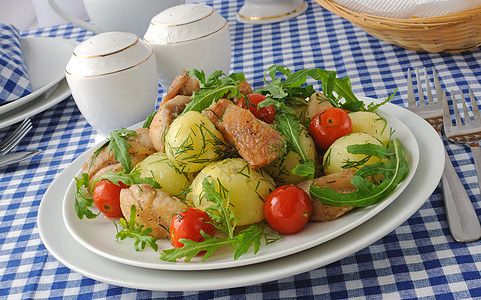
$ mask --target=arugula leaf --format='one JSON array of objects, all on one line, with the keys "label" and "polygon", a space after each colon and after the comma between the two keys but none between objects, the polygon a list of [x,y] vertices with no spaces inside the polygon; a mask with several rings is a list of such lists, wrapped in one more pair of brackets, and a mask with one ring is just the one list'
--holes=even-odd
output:
[{"label": "arugula leaf", "polygon": [[[230,204],[229,197],[231,193],[227,192],[225,201],[220,193],[216,191],[214,183],[210,183],[206,177],[202,182],[203,191],[205,199],[213,204],[206,208],[206,211],[213,221],[213,225],[227,235],[231,240],[234,236],[234,230],[237,223],[234,216],[234,212],[229,209]],[[222,187],[220,181],[218,181],[219,186],[222,190]]]},{"label": "arugula leaf", "polygon": [[111,131],[111,134],[108,149],[108,153],[113,151],[115,159],[120,162],[125,171],[128,173],[131,171],[131,163],[130,154],[127,149],[132,146],[125,140],[128,138],[136,134],[135,130],[130,130],[123,128],[119,130],[115,130]]},{"label": "arugula leaf", "polygon": [[308,158],[303,149],[300,141],[299,132],[300,121],[296,117],[289,114],[281,114],[276,116],[277,128],[283,135],[287,137],[287,142],[290,148],[294,151],[299,155],[301,164],[297,166],[293,171],[294,174],[310,179],[314,178],[315,169],[315,165],[313,161]]},{"label": "arugula leaf", "polygon": [[185,245],[180,248],[176,248],[166,249],[162,251],[159,258],[166,261],[174,262],[178,259],[186,258],[183,261],[188,262],[193,258],[200,254],[201,252],[206,251],[201,260],[202,263],[206,260],[219,248],[226,245],[232,245],[235,240],[234,239],[218,237],[212,237],[204,233],[202,230],[201,233],[204,238],[204,240],[200,242],[193,241],[188,239],[179,239],[179,241]]},{"label": "arugula leaf", "polygon": [[245,77],[243,73],[235,73],[226,77],[218,78],[226,74],[221,71],[216,71],[207,78],[206,79],[204,71],[199,71],[194,69],[189,72],[189,76],[196,76],[199,81],[200,87],[200,92],[194,92],[191,98],[191,102],[187,104],[181,115],[189,111],[196,111],[200,112],[211,105],[215,101],[221,98],[239,96],[240,94],[239,84],[245,80]]},{"label": "arugula leaf", "polygon": [[[336,107],[344,108],[349,107],[354,111],[365,110],[364,103],[357,98],[352,91],[351,86],[350,79],[347,77],[341,79],[337,77],[337,72],[318,68],[310,69],[304,69],[291,73],[289,69],[284,66],[273,65],[266,70],[265,74],[269,74],[271,78],[271,83],[266,79],[266,75],[263,77],[266,83],[264,87],[257,89],[256,93],[268,94],[271,98],[281,99],[287,97],[293,97],[294,95],[288,93],[288,91],[306,85],[307,78],[310,77],[321,82],[323,92],[331,103]],[[311,85],[303,87],[310,90],[304,95],[307,97],[314,92]],[[286,76],[285,81],[280,78],[276,77],[277,72]],[[334,91],[340,98],[344,98],[345,102],[341,103],[339,99],[334,95]]]},{"label": "arugula leaf", "polygon": [[154,118],[158,111],[159,110],[156,110],[149,115],[147,117],[142,126],[142,128],[150,128],[150,126]]},{"label": "arugula leaf", "polygon": [[88,193],[87,188],[89,181],[87,173],[82,173],[82,178],[73,177],[76,181],[76,190],[74,196],[75,205],[74,206],[76,213],[79,219],[83,219],[84,215],[88,219],[93,219],[97,217],[100,213],[95,214],[88,208],[93,206],[93,200],[92,196]]},{"label": "arugula leaf", "polygon": [[160,189],[161,187],[159,183],[155,181],[152,177],[141,177],[140,173],[135,171],[127,173],[123,170],[116,172],[109,171],[97,178],[92,186],[95,186],[96,183],[103,179],[108,180],[117,185],[121,182],[129,186],[136,184],[148,184],[152,185],[154,189]]},{"label": "arugula leaf", "polygon": [[[385,151],[370,146],[354,145],[348,147],[348,152],[355,153],[359,153],[387,158],[387,162],[383,161],[369,165],[365,165],[355,172],[351,182],[356,188],[356,192],[345,194],[339,193],[327,187],[317,187],[313,185],[310,186],[310,193],[313,198],[320,200],[323,204],[333,206],[347,206],[351,205],[361,207],[373,204],[390,194],[409,173],[409,166],[404,155],[404,149],[398,138],[389,143]],[[383,178],[383,181],[377,185],[365,178],[371,176],[378,176],[379,173]]]},{"label": "arugula leaf", "polygon": [[157,239],[149,235],[153,230],[150,228],[145,228],[144,230],[144,225],[137,226],[135,221],[136,215],[136,209],[135,204],[131,206],[130,220],[127,222],[125,218],[121,218],[119,221],[120,227],[121,225],[121,230],[118,230],[116,236],[117,241],[126,239],[127,238],[134,238],[135,240],[134,247],[137,252],[144,249],[147,244],[155,251],[158,251],[158,246],[156,243]]}]

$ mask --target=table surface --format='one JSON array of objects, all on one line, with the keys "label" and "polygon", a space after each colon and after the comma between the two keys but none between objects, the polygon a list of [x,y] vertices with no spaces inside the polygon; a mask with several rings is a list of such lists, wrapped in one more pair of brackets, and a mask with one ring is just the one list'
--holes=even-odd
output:
[{"label": "table surface", "polygon": [[[13,298],[46,298],[76,296],[99,298],[150,298],[154,297],[219,298],[233,297],[266,298],[328,297],[337,298],[444,298],[481,298],[481,245],[479,241],[470,243],[457,243],[449,233],[440,185],[418,211],[396,229],[369,246],[343,259],[323,267],[290,277],[250,286],[227,289],[187,292],[137,290],[97,281],[70,270],[52,256],[41,241],[37,223],[37,213],[43,196],[51,183],[71,162],[95,144],[96,133],[85,120],[77,108],[71,96],[32,118],[34,128],[22,141],[15,151],[39,148],[44,151],[32,160],[0,169],[0,297],[9,295]],[[350,77],[353,90],[357,95],[383,99],[398,89],[391,103],[407,106],[406,74],[409,68],[435,67],[446,91],[471,88],[481,102],[481,52],[479,48],[459,54],[435,54],[410,51],[374,38],[345,20],[327,11],[313,1],[307,0],[309,8],[303,15],[285,22],[265,25],[245,25],[236,21],[236,14],[242,5],[242,1],[207,1],[228,20],[232,41],[231,72],[243,72],[253,87],[262,86],[264,69],[274,64],[287,66],[292,70],[317,67],[337,71],[339,77]],[[448,152],[477,212],[481,213],[480,193],[472,156],[468,147],[450,144],[444,139]],[[22,37],[55,37],[82,41],[93,35],[78,27],[69,24],[22,32]],[[12,127],[0,130],[0,140],[10,131]]]}]

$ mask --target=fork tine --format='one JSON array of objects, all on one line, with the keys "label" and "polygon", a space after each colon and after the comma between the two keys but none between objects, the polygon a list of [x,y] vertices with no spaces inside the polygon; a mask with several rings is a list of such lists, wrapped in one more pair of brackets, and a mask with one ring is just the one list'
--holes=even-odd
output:
[{"label": "fork tine", "polygon": [[454,91],[451,91],[451,93],[453,101],[453,108],[456,124],[456,126],[458,126],[462,125],[461,120],[458,109],[456,95],[455,97]]},{"label": "fork tine", "polygon": [[434,67],[432,68],[433,72],[434,84],[436,93],[436,97],[438,100],[439,101],[443,100],[445,96],[446,96],[444,91],[443,90],[440,82],[436,71]]},{"label": "fork tine", "polygon": [[413,85],[411,73],[411,69],[409,68],[407,73],[408,77],[407,81],[408,87],[408,108],[412,108],[411,109],[416,106],[416,99],[415,97]]},{"label": "fork tine", "polygon": [[19,127],[20,129],[15,131],[15,135],[11,135],[9,139],[5,144],[0,150],[0,154],[6,154],[12,150],[20,141],[33,127],[30,120],[27,120],[29,121],[21,124],[23,125]]},{"label": "fork tine", "polygon": [[480,120],[481,122],[481,116],[478,105],[477,104],[476,100],[473,93],[471,89],[469,89],[470,97],[471,104],[474,117],[474,120],[479,122]]},{"label": "fork tine", "polygon": [[461,89],[460,88],[460,93],[461,101],[463,109],[464,117],[464,123],[466,124],[471,122],[471,119],[469,115],[466,103],[464,96],[464,95]]},{"label": "fork tine", "polygon": [[6,145],[10,144],[12,138],[13,138],[17,135],[19,131],[23,130],[23,128],[29,124],[30,120],[31,119],[25,119],[20,125],[16,127],[14,131],[11,133],[5,138],[0,142],[0,149],[3,149]]},{"label": "fork tine", "polygon": [[425,105],[424,97],[422,91],[422,86],[421,81],[419,75],[419,70],[420,69],[416,68],[416,77],[418,90],[419,100],[420,106]]},{"label": "fork tine", "polygon": [[449,105],[447,99],[446,94],[443,90],[442,92],[443,110],[443,122],[445,127],[452,127],[453,125],[451,115],[449,109]]},{"label": "fork tine", "polygon": [[428,103],[431,104],[435,103],[434,102],[432,94],[430,82],[427,71],[426,67],[424,67],[425,81],[427,92]]}]

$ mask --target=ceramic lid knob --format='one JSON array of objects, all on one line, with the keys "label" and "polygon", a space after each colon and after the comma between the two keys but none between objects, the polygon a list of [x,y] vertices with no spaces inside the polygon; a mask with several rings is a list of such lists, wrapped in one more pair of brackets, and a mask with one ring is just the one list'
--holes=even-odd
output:
[{"label": "ceramic lid knob", "polygon": [[210,6],[202,4],[185,4],[172,7],[165,10],[152,18],[151,23],[144,37],[145,42],[156,44],[169,44],[180,43],[194,40],[208,36],[218,31],[227,26],[227,21]]},{"label": "ceramic lid knob", "polygon": [[76,47],[73,52],[72,56],[66,68],[66,73],[76,76],[93,76],[104,75],[125,70],[141,63],[146,60],[152,55],[153,51],[146,43],[141,40],[133,33],[121,32],[108,32],[100,34],[88,39]]}]

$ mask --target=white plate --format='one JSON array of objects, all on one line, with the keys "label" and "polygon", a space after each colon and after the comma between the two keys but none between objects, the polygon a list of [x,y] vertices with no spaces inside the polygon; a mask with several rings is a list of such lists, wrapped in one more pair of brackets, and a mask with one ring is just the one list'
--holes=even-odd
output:
[{"label": "white plate", "polygon": [[291,276],[330,264],[366,247],[385,236],[404,222],[418,210],[432,193],[438,184],[444,168],[444,147],[438,135],[427,122],[413,113],[396,105],[386,104],[382,110],[404,122],[414,134],[419,146],[420,158],[417,170],[410,184],[392,204],[368,221],[348,232],[332,240],[299,253],[262,263],[242,267],[207,271],[170,271],[140,268],[118,263],[95,254],[80,245],[69,233],[62,220],[62,198],[72,177],[76,175],[84,162],[77,159],[58,176],[47,190],[40,204],[38,215],[38,224],[40,236],[44,244],[53,256],[70,269],[90,278],[111,284],[133,288],[149,290],[180,291],[195,291],[237,287],[258,284]]},{"label": "white plate", "polygon": [[[407,157],[411,170],[407,177],[392,194],[376,204],[368,207],[358,208],[338,219],[330,222],[311,222],[297,234],[286,235],[280,240],[267,246],[263,245],[257,255],[251,251],[243,255],[237,260],[233,259],[234,252],[228,247],[221,248],[211,257],[207,261],[200,263],[200,256],[188,263],[178,262],[167,262],[159,259],[159,253],[147,247],[142,251],[138,252],[134,250],[134,239],[128,239],[118,242],[115,238],[117,230],[112,221],[104,217],[99,217],[92,220],[78,218],[75,212],[74,203],[74,197],[76,182],[73,177],[64,197],[63,210],[64,222],[71,235],[82,245],[93,252],[108,259],[134,266],[148,268],[168,270],[210,270],[243,266],[272,260],[299,252],[326,242],[343,234],[365,222],[380,212],[396,199],[399,194],[404,190],[413,177],[419,161],[419,149],[415,137],[411,132],[402,122],[384,112],[383,116],[394,131],[393,138],[399,138],[406,149]],[[172,248],[168,240],[158,240],[159,250]],[[95,146],[89,151],[78,158],[85,162],[89,155],[99,147]],[[78,172],[77,177],[82,176]]]},{"label": "white plate", "polygon": [[42,112],[67,98],[71,93],[67,83],[66,79],[62,79],[58,84],[52,94],[49,92],[44,94],[40,96],[31,103],[27,103],[8,112],[4,114],[0,115],[0,129],[11,125]]},{"label": "white plate", "polygon": [[39,38],[22,38],[21,41],[22,50],[27,70],[32,87],[32,93],[16,100],[7,103],[0,106],[0,114],[3,119],[4,114],[35,99],[50,90],[55,88],[55,85],[65,78],[65,68],[71,56],[75,46],[78,42],[70,40],[55,38],[49,38],[41,37]]}]

